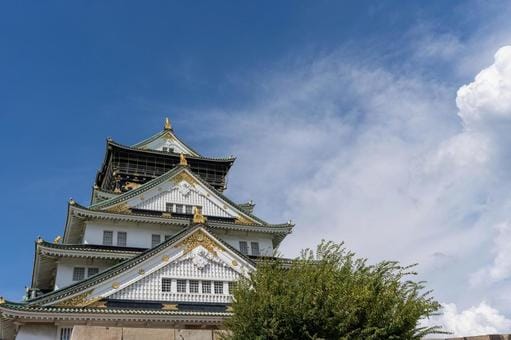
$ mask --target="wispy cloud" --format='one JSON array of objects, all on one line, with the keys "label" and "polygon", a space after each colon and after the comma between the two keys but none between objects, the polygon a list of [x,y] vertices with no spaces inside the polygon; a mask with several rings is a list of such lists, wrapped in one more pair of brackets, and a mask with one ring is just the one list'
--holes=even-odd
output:
[{"label": "wispy cloud", "polygon": [[[440,298],[457,304],[446,305],[446,316],[453,308],[478,304],[483,299],[510,313],[498,300],[498,291],[491,292],[474,284],[465,294],[460,294],[457,287],[464,286],[477,273],[498,273],[499,280],[511,276],[511,266],[501,260],[505,255],[491,251],[491,245],[507,234],[504,228],[492,227],[501,223],[510,202],[507,161],[501,159],[511,147],[501,129],[511,112],[501,101],[511,94],[511,89],[501,77],[508,77],[507,73],[489,72],[498,78],[491,80],[501,85],[498,95],[489,93],[494,86],[480,74],[472,84],[461,87],[455,100],[456,89],[414,73],[396,73],[376,64],[369,66],[345,59],[334,53],[287,73],[267,75],[257,103],[240,114],[218,111],[201,115],[227,140],[231,150],[240,160],[232,172],[230,194],[242,200],[254,198],[259,213],[278,223],[292,217],[297,224],[295,232],[285,242],[282,250],[288,255],[294,255],[302,248],[312,246],[323,238],[346,241],[347,245],[372,260],[395,259],[408,263],[418,261],[424,277],[429,279]],[[495,62],[489,69],[505,65],[508,55],[505,47],[497,53]],[[451,321],[458,324],[474,311],[470,309]],[[494,309],[488,305],[480,305],[475,314]],[[482,321],[480,330],[491,329],[491,322],[487,328]]]}]

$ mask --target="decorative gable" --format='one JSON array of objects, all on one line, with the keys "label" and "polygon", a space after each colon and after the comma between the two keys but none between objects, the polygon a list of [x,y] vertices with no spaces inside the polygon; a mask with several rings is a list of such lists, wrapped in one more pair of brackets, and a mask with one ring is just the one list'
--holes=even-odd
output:
[{"label": "decorative gable", "polygon": [[189,166],[185,163],[177,168],[137,188],[113,198],[91,206],[92,209],[99,209],[115,213],[122,213],[129,212],[130,209],[136,209],[158,211],[171,213],[184,213],[189,215],[193,214],[195,208],[200,208],[204,216],[208,216],[228,218],[233,218],[239,224],[260,224],[265,223],[244,211],[234,203],[221,194],[212,189],[189,170]]},{"label": "decorative gable", "polygon": [[[184,206],[195,207],[201,207],[203,215],[210,216],[225,217],[230,218],[234,217],[233,212],[229,213],[227,209],[223,208],[217,200],[217,202],[205,193],[195,187],[185,180],[182,180],[181,182],[160,187],[160,192],[156,188],[157,193],[152,197],[146,198],[143,200],[135,201],[133,208],[156,211],[168,211],[172,213],[183,213],[183,211],[178,211],[179,208]],[[152,194],[148,193],[145,196]]]},{"label": "decorative gable", "polygon": [[[207,231],[202,226],[199,225],[181,233],[149,251],[124,262],[98,275],[52,294],[42,301],[32,302],[37,304],[82,307],[98,303],[106,299],[123,300],[176,302],[211,302],[226,303],[230,302],[229,283],[246,276],[255,269],[252,262],[235,250],[226,246]],[[203,286],[209,286],[209,291],[203,291]]]},{"label": "decorative gable", "polygon": [[197,156],[197,154],[190,149],[176,138],[171,132],[168,131],[164,133],[160,137],[154,140],[143,146],[144,149],[147,149],[161,151],[171,152],[179,154],[182,153],[184,154]]},{"label": "decorative gable", "polygon": [[[204,247],[200,246],[182,257],[110,296],[109,299],[131,300],[144,301],[167,301],[172,302],[177,301],[200,302],[230,302],[230,295],[228,289],[229,282],[233,282],[239,279],[242,275],[231,267],[232,265],[222,261],[217,257],[210,253]],[[222,286],[228,285],[222,288],[222,294],[214,294],[214,282],[221,282]],[[183,292],[178,291],[178,280],[185,284]],[[206,283],[209,288],[209,293],[202,293],[202,286]],[[196,286],[197,292],[191,292],[191,280]],[[163,286],[168,283],[168,287]]]}]

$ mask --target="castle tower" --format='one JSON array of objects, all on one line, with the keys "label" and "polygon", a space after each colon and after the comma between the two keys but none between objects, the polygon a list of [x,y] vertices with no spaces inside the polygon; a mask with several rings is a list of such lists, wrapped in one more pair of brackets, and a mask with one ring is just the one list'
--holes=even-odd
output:
[{"label": "castle tower", "polygon": [[99,326],[129,329],[133,332],[172,332],[194,328],[210,330],[221,328],[224,320],[230,316],[231,291],[235,282],[255,270],[261,258],[272,257],[275,249],[294,226],[289,223],[271,224],[253,214],[254,203],[235,203],[224,195],[227,174],[235,158],[211,158],[203,156],[179,139],[167,118],[162,131],[130,147],[108,139],[103,163],[95,178],[90,204],[81,204],[73,200],[68,201],[67,217],[63,235],[50,242],[40,239],[36,240],[32,282],[24,302],[17,303],[0,299],[0,325],[3,338],[25,339],[36,333],[39,339],[78,339],[83,328]]}]

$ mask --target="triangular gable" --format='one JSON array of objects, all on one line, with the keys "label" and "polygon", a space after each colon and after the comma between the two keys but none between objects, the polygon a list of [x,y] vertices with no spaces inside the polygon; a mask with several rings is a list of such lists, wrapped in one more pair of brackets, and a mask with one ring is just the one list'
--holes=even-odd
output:
[{"label": "triangular gable", "polygon": [[152,136],[145,140],[133,145],[132,148],[147,149],[152,150],[173,152],[174,153],[179,154],[181,153],[198,157],[200,157],[200,154],[180,140],[173,132],[172,129],[166,129]]},{"label": "triangular gable", "polygon": [[[102,273],[63,289],[31,300],[27,303],[48,306],[75,306],[80,307],[92,305],[97,302],[104,299],[126,299],[140,300],[141,294],[157,284],[161,284],[161,277],[171,275],[175,278],[188,278],[195,272],[197,279],[201,279],[215,281],[220,279],[218,270],[222,270],[222,281],[234,281],[241,277],[245,277],[256,268],[252,261],[234,249],[225,245],[210,233],[201,224],[180,233],[156,247],[133,258],[111,268]],[[171,301],[175,297],[158,295],[158,300]],[[156,296],[146,295],[146,300],[156,299]]]},{"label": "triangular gable", "polygon": [[[91,209],[113,212],[129,212],[130,209],[135,209],[159,211],[169,211],[171,214],[176,211],[167,209],[167,204],[184,205],[195,207],[201,207],[203,215],[215,217],[232,218],[241,224],[267,224],[241,208],[217,191],[190,170],[188,166],[179,166],[159,177],[137,188],[113,198],[101,202],[90,206]],[[173,210],[178,206],[171,206]]]}]

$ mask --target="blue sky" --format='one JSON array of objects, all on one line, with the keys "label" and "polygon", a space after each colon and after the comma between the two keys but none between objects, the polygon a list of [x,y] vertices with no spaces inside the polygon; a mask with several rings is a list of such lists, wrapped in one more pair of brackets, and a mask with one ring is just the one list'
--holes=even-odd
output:
[{"label": "blue sky", "polygon": [[[511,42],[510,5],[500,1],[302,1],[215,2],[125,1],[5,1],[0,4],[0,100],[3,194],[0,199],[3,246],[0,250],[3,270],[0,293],[10,299],[19,299],[31,277],[34,241],[39,234],[49,241],[63,231],[67,201],[70,197],[87,204],[93,179],[103,157],[106,136],[124,144],[132,144],[160,130],[165,116],[169,116],[179,136],[207,156],[239,156],[230,176],[228,195],[238,200],[255,199],[258,214],[273,222],[296,221],[296,231],[283,245],[283,253],[292,256],[323,238],[346,241],[347,246],[375,261],[384,258],[421,263],[421,271],[447,309],[443,323],[458,333],[511,329],[509,302],[503,298],[510,290],[511,266],[500,246],[511,234],[507,227],[508,179],[506,172],[511,145],[500,129],[507,126],[506,91],[485,99],[484,105],[467,108],[482,97],[477,91],[457,92],[462,85],[470,84],[481,70],[507,60],[505,54],[494,61],[495,52]],[[471,318],[484,321],[470,329],[457,327]],[[463,295],[457,287],[470,281],[469,292]],[[485,275],[493,277],[489,286],[480,282]]]}]

